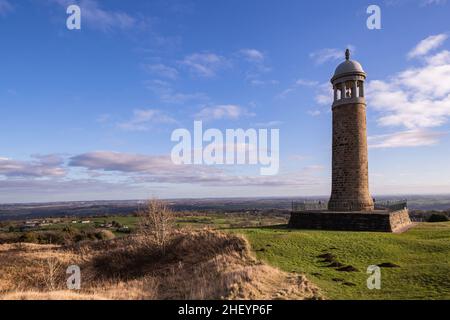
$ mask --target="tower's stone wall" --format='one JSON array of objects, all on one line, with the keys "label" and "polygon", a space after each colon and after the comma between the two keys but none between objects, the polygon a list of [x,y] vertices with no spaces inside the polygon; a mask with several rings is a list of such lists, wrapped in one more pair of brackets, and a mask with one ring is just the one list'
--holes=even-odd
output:
[{"label": "tower's stone wall", "polygon": [[365,103],[352,103],[342,104],[342,103],[333,107],[332,175],[332,192],[329,204],[329,211],[370,211],[374,210],[374,204],[369,192],[368,171],[368,159],[366,125],[366,107]]}]

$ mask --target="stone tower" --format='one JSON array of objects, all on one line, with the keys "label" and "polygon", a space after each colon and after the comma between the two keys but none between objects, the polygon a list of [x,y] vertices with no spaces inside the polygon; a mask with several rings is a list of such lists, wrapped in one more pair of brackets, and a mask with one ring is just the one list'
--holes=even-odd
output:
[{"label": "stone tower", "polygon": [[338,66],[331,81],[334,92],[334,99],[332,107],[333,119],[332,160],[332,192],[328,207],[328,211],[374,211],[374,204],[369,192],[368,181],[368,158],[366,124],[366,104],[364,94],[364,82],[367,76],[361,65],[356,61],[350,60],[350,53],[348,48],[345,55],[347,59]]},{"label": "stone tower", "polygon": [[366,124],[366,104],[364,96],[364,84],[366,75],[362,67],[358,62],[350,60],[350,51],[346,50],[346,60],[338,66],[331,81],[334,89],[334,99],[332,107],[333,114],[332,165],[332,192],[327,211],[322,207],[322,203],[304,201],[297,204],[293,201],[291,216],[289,222],[289,227],[299,229],[357,231],[393,232],[398,233],[404,232],[413,226],[409,217],[407,202],[403,200],[392,203],[378,203],[374,210],[374,204],[369,192],[368,183],[368,158]]}]

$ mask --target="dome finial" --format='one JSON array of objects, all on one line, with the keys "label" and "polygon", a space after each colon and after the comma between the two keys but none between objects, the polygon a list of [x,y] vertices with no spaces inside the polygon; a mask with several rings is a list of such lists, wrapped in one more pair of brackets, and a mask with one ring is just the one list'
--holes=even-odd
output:
[{"label": "dome finial", "polygon": [[349,60],[350,58],[350,51],[351,50],[347,49],[346,48],[345,55],[346,60]]}]

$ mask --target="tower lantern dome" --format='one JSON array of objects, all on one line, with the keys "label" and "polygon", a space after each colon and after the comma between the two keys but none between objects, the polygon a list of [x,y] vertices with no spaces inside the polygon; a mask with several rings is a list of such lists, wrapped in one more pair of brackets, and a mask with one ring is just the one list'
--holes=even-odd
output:
[{"label": "tower lantern dome", "polygon": [[334,100],[333,107],[342,104],[349,103],[348,99],[352,99],[352,102],[363,103],[365,104],[364,93],[364,82],[366,78],[366,74],[363,68],[359,62],[350,59],[350,51],[348,48],[345,53],[345,61],[338,65],[331,80],[334,92]]},{"label": "tower lantern dome", "polygon": [[350,60],[350,51],[348,48],[345,53],[345,56],[346,60],[339,65],[336,69],[333,77],[331,81],[334,82],[334,80],[338,79],[338,78],[347,76],[352,75],[361,75],[365,77],[366,75],[360,63],[354,60]]},{"label": "tower lantern dome", "polygon": [[358,61],[352,60],[347,60],[343,62],[336,68],[332,81],[338,78],[350,75],[363,75],[365,76],[366,74],[361,65]]}]

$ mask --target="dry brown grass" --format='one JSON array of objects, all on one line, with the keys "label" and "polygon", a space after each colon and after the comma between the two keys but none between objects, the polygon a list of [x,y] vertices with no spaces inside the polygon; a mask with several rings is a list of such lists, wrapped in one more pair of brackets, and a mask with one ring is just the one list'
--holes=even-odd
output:
[{"label": "dry brown grass", "polygon": [[[93,299],[311,299],[320,298],[319,290],[302,275],[288,274],[258,262],[250,253],[249,245],[245,239],[233,235],[205,230],[178,232],[171,237],[164,254],[160,251],[158,246],[150,246],[145,237],[137,236],[98,242],[87,243],[66,247],[51,245],[34,245],[30,244],[8,245],[0,245],[0,299],[48,299],[52,300]],[[65,268],[75,263],[81,267],[81,290],[77,292],[67,290]]]}]

